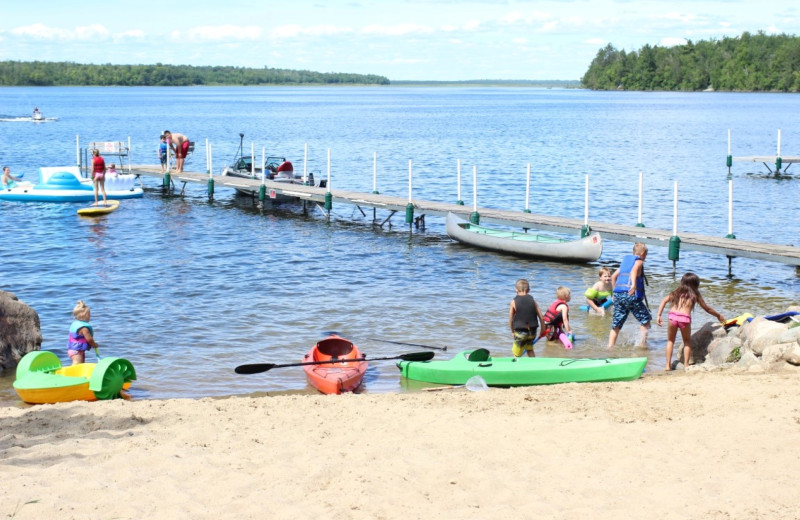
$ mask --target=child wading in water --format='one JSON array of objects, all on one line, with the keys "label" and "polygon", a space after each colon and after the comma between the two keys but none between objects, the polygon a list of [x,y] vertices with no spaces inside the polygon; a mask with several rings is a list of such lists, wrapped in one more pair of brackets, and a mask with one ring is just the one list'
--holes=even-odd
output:
[{"label": "child wading in water", "polygon": [[552,303],[544,315],[544,322],[546,326],[545,334],[550,341],[560,340],[566,349],[572,349],[574,339],[569,322],[569,308],[568,303],[571,299],[571,290],[567,287],[561,286],[556,289],[556,295],[557,299]]},{"label": "child wading in water", "polygon": [[612,299],[613,285],[611,281],[612,274],[609,268],[603,266],[599,271],[598,280],[595,284],[586,290],[584,294],[587,300],[588,310],[592,310],[598,314],[605,315],[605,308],[612,304]]},{"label": "child wading in water", "polygon": [[91,318],[91,310],[82,300],[77,302],[73,310],[73,315],[75,319],[70,327],[67,353],[71,360],[73,365],[85,362],[85,353],[90,347],[97,348],[98,346],[93,337],[93,328],[89,322]]},{"label": "child wading in water", "polygon": [[515,283],[516,297],[510,302],[509,320],[513,341],[512,352],[515,357],[520,357],[525,351],[529,357],[535,357],[533,346],[539,324],[544,322],[541,312],[537,304],[529,292],[530,288],[528,280],[520,279]]},{"label": "child wading in water", "polygon": [[717,318],[719,322],[724,323],[724,317],[706,304],[699,291],[699,278],[696,274],[689,272],[684,274],[678,287],[664,298],[659,305],[657,323],[659,327],[663,325],[661,315],[666,305],[670,303],[670,310],[668,316],[668,323],[666,353],[667,370],[672,370],[671,362],[674,344],[678,329],[680,329],[684,346],[683,350],[684,368],[688,368],[691,349],[690,339],[691,333],[691,313],[697,303],[708,313]]}]

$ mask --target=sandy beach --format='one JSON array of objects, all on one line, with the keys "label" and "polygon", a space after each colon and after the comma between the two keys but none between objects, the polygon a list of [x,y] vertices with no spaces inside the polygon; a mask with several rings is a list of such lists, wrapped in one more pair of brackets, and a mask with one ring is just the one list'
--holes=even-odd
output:
[{"label": "sandy beach", "polygon": [[796,487],[800,477],[800,370],[789,367],[774,373],[733,372],[654,374],[633,382],[544,386],[470,392],[464,389],[378,395],[233,397],[222,399],[82,402],[24,408],[0,408],[0,512],[3,518],[28,519],[324,518],[345,519],[629,518],[710,519],[800,518]]}]

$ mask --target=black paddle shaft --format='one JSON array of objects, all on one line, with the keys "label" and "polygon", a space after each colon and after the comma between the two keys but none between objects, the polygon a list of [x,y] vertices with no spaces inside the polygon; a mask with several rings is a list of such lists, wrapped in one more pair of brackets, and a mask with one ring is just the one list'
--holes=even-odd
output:
[{"label": "black paddle shaft", "polygon": [[252,374],[265,372],[275,368],[328,364],[354,362],[385,360],[399,359],[407,361],[428,361],[434,357],[434,352],[416,352],[397,356],[377,358],[369,358],[364,357],[348,359],[341,359],[284,364],[261,363],[240,365],[235,368],[235,373],[240,374]]}]

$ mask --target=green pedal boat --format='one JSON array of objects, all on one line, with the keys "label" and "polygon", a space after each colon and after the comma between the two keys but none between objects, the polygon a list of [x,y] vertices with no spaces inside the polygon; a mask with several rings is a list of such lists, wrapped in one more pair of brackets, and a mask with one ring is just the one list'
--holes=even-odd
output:
[{"label": "green pedal boat", "polygon": [[592,359],[582,358],[492,357],[487,349],[478,349],[459,353],[448,361],[401,361],[397,363],[402,375],[409,379],[439,384],[460,385],[465,384],[472,376],[480,375],[489,386],[518,386],[581,382],[626,381],[638,379],[641,375],[647,362],[647,357]]}]

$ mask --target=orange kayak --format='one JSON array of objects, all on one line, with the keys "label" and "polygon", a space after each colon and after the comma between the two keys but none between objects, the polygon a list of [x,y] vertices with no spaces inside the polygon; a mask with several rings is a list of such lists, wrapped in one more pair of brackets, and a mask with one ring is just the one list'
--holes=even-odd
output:
[{"label": "orange kayak", "polygon": [[367,369],[368,363],[357,347],[350,341],[335,335],[331,335],[315,344],[304,357],[303,362],[333,361],[335,362],[316,365],[308,365],[303,367],[309,383],[324,394],[340,394],[347,391],[352,391],[360,385]]}]

